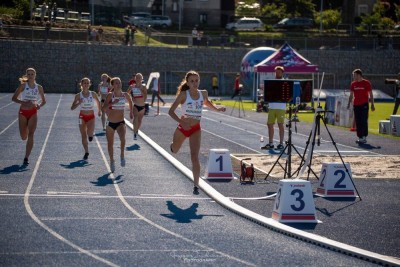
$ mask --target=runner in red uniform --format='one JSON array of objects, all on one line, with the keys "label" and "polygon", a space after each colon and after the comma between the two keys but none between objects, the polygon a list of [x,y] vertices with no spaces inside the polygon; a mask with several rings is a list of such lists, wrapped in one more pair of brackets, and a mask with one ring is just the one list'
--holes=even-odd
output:
[{"label": "runner in red uniform", "polygon": [[80,83],[81,85],[81,92],[75,95],[74,101],[71,106],[71,110],[73,110],[80,106],[79,122],[79,126],[82,140],[82,144],[84,148],[85,152],[83,159],[87,160],[89,155],[88,144],[88,138],[90,142],[93,140],[93,137],[95,126],[94,103],[96,103],[98,110],[98,116],[101,116],[101,109],[100,102],[96,93],[89,90],[91,84],[89,78],[83,78]]},{"label": "runner in red uniform", "polygon": [[34,143],[34,135],[37,125],[37,112],[40,108],[46,104],[43,87],[36,83],[36,71],[32,68],[28,68],[25,75],[20,79],[21,84],[16,90],[11,100],[21,105],[19,112],[19,125],[20,135],[22,140],[27,140],[26,145],[26,149],[25,156],[23,162],[24,166],[29,164],[29,157],[33,147]]}]

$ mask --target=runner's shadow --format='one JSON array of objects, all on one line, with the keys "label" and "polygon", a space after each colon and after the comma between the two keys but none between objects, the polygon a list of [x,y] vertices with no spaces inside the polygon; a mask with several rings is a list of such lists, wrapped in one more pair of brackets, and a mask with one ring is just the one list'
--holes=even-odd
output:
[{"label": "runner's shadow", "polygon": [[198,215],[197,213],[197,209],[199,205],[198,203],[193,203],[190,207],[186,209],[182,209],[178,207],[171,201],[166,202],[169,212],[170,210],[171,214],[160,214],[160,215],[170,219],[176,220],[177,223],[190,223],[195,219],[201,219],[205,216],[215,216],[219,217],[224,215],[204,215],[202,214]]},{"label": "runner's shadow", "polygon": [[136,144],[133,145],[128,147],[126,147],[126,149],[127,151],[131,151],[140,150],[140,146]]},{"label": "runner's shadow", "polygon": [[3,168],[5,169],[0,170],[0,174],[5,174],[18,173],[27,171],[27,165],[12,165],[10,166]]},{"label": "runner's shadow", "polygon": [[72,162],[71,162],[68,164],[61,164],[59,165],[67,169],[71,169],[84,167],[92,165],[93,164],[89,164],[89,162],[85,160],[80,160]]},{"label": "runner's shadow", "polygon": [[123,175],[120,175],[116,176],[114,180],[110,178],[109,179],[110,173],[107,173],[97,179],[97,181],[93,182],[94,181],[89,182],[93,184],[96,186],[105,186],[113,184],[118,184],[124,181],[122,180],[121,180]]},{"label": "runner's shadow", "polygon": [[105,136],[106,135],[105,131],[97,133],[96,132],[95,136]]}]

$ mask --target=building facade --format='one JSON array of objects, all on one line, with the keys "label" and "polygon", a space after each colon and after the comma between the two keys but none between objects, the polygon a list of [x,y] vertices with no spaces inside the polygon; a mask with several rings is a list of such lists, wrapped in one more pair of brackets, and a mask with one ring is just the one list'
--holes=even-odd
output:
[{"label": "building facade", "polygon": [[235,0],[145,0],[122,0],[118,1],[102,0],[92,0],[91,4],[100,7],[111,7],[115,9],[119,9],[127,15],[134,12],[148,12],[154,15],[164,15],[169,16],[174,24],[180,24],[189,27],[197,25],[203,25],[219,27],[224,27],[231,17],[234,16],[235,8]]}]

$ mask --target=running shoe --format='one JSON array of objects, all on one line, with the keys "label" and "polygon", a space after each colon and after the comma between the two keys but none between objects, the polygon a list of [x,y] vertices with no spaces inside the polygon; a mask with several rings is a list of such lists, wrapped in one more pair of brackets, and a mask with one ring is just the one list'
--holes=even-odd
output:
[{"label": "running shoe", "polygon": [[83,160],[87,160],[89,155],[89,153],[85,153],[83,159]]},{"label": "running shoe", "polygon": [[278,144],[277,149],[278,150],[283,150],[284,148],[283,144]]},{"label": "running shoe", "polygon": [[135,140],[137,140],[137,135],[138,134],[134,133],[133,138]]},{"label": "running shoe", "polygon": [[114,161],[110,161],[110,167],[112,174],[115,170],[115,161],[113,160]]},{"label": "running shoe", "polygon": [[356,143],[363,144],[367,143],[366,137],[363,137],[359,139],[356,141]]},{"label": "running shoe", "polygon": [[199,188],[196,186],[194,186],[193,191],[194,196],[195,195],[199,195]]},{"label": "running shoe", "polygon": [[24,158],[23,163],[23,165],[29,165],[29,163],[28,158]]},{"label": "running shoe", "polygon": [[261,149],[267,150],[271,149],[274,149],[274,145],[272,144],[268,144],[266,145],[261,147]]},{"label": "running shoe", "polygon": [[121,157],[121,164],[120,162],[121,166],[121,167],[125,167],[126,163],[126,161],[124,157]]}]

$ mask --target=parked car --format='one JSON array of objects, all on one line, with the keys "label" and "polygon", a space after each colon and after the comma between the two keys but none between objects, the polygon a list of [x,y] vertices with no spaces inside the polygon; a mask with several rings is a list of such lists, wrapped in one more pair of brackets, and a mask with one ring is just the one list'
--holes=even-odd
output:
[{"label": "parked car", "polygon": [[136,12],[134,13],[133,13],[128,17],[127,22],[131,23],[129,24],[139,25],[139,26],[144,24],[146,20],[150,19],[151,14],[147,12]]},{"label": "parked car", "polygon": [[273,28],[276,29],[290,29],[303,28],[301,29],[311,28],[315,25],[314,24],[313,20],[309,18],[300,17],[297,17],[293,18],[287,18],[283,19],[277,23],[273,25]]},{"label": "parked car", "polygon": [[156,27],[160,27],[165,28],[169,27],[172,25],[172,21],[171,21],[170,17],[166,16],[156,15],[151,15],[150,18],[149,25]]},{"label": "parked car", "polygon": [[94,19],[94,23],[97,25],[119,26],[121,26],[123,25],[121,19],[117,18],[115,15],[115,14],[108,12],[98,12],[100,13],[95,13]]},{"label": "parked car", "polygon": [[264,25],[262,21],[260,19],[256,18],[251,18],[243,17],[245,18],[240,18],[240,19],[234,22],[229,23],[226,25],[226,29],[231,30],[264,30]]}]

